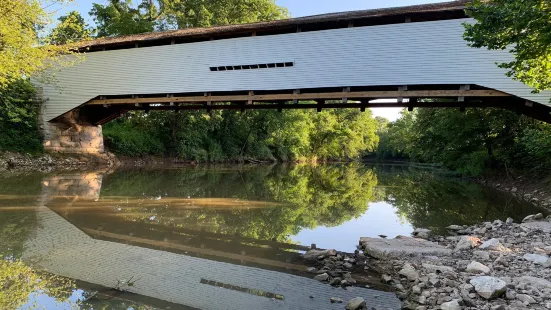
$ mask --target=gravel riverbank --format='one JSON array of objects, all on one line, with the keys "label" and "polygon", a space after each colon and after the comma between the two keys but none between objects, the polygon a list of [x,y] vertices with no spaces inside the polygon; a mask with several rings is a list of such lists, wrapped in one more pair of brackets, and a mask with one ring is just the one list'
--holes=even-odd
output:
[{"label": "gravel riverbank", "polygon": [[[539,214],[526,217],[522,223],[514,223],[510,218],[505,221],[497,220],[472,226],[448,226],[451,236],[438,236],[425,229],[416,229],[414,237],[398,237],[394,239],[361,238],[355,257],[339,257],[336,252],[308,252],[304,257],[309,260],[316,259],[321,267],[322,271],[312,270],[320,274],[315,279],[334,285],[341,285],[345,281],[345,286],[357,283],[344,270],[362,266],[366,270],[379,272],[381,284],[390,285],[403,303],[403,309],[425,310],[430,309],[455,310],[464,309],[510,310],[517,309],[551,309],[551,219]],[[373,309],[369,304],[365,309]]]},{"label": "gravel riverbank", "polygon": [[119,164],[114,155],[108,153],[99,155],[55,154],[46,154],[34,155],[8,152],[0,153],[0,171],[46,172],[61,171],[83,171],[101,168],[111,168]]}]

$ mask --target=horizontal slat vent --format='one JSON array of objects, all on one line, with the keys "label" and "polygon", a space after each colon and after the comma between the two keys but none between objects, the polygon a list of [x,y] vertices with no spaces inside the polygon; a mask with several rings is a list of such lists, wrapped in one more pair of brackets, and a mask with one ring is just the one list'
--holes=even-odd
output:
[{"label": "horizontal slat vent", "polygon": [[258,64],[246,65],[228,66],[224,66],[210,67],[211,72],[212,71],[224,71],[243,70],[260,69],[275,68],[292,67],[294,66],[294,62],[280,62],[278,63],[272,63]]}]

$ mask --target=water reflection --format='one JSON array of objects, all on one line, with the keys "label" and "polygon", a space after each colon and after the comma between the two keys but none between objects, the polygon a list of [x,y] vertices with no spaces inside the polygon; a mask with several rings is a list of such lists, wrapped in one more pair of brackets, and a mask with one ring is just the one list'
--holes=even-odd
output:
[{"label": "water reflection", "polygon": [[[325,301],[337,294],[331,288],[308,278],[299,253],[314,243],[319,247],[352,252],[360,237],[367,236],[408,234],[416,227],[440,228],[453,224],[466,224],[509,217],[520,219],[527,214],[535,212],[532,206],[520,203],[504,195],[463,180],[441,178],[433,173],[408,167],[348,165],[317,166],[273,166],[226,168],[193,168],[153,170],[122,170],[107,174],[98,172],[52,175],[26,175],[0,178],[0,255],[4,264],[21,264],[30,271],[47,270],[37,276],[56,275],[66,283],[61,295],[47,286],[55,281],[39,281],[43,286],[29,286],[14,296],[16,301],[1,309],[30,308],[35,304],[47,307],[67,307],[123,309],[153,306],[159,308],[193,307],[206,309],[291,308],[331,308]],[[370,291],[357,287],[336,292],[342,297],[362,295],[370,300]],[[0,273],[0,286],[17,289],[6,284],[21,276],[11,271]],[[313,291],[320,299],[310,300]],[[393,302],[380,298],[372,302]],[[16,274],[7,278],[1,274]]]}]

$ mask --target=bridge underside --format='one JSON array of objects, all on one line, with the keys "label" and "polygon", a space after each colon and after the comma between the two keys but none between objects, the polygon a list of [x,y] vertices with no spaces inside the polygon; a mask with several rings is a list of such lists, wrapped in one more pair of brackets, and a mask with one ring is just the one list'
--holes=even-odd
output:
[{"label": "bridge underside", "polygon": [[55,129],[53,135],[45,134],[45,148],[51,151],[79,153],[103,152],[103,142],[100,126],[120,116],[129,111],[140,110],[146,111],[163,110],[183,111],[188,110],[203,110],[209,112],[215,110],[249,110],[272,109],[281,111],[287,109],[315,109],[320,113],[323,109],[346,108],[359,109],[364,112],[367,108],[407,108],[411,111],[415,108],[457,108],[463,111],[468,108],[503,108],[551,124],[551,107],[514,96],[503,92],[474,85],[409,85],[403,86],[354,87],[264,91],[244,91],[205,93],[135,94],[112,96],[99,96],[56,118],[46,125]]},{"label": "bridge underside", "polygon": [[[412,109],[417,108],[455,108],[464,109],[474,107],[481,108],[494,107],[507,109],[546,122],[551,122],[551,107],[536,103],[495,90],[471,85],[415,85],[408,86],[360,87],[304,89],[300,90],[254,91],[244,91],[211,93],[136,94],[130,94],[122,96],[99,96],[79,107],[80,115],[93,125],[101,125],[121,115],[126,111],[139,110],[151,111],[156,110],[203,110],[207,111],[218,110],[241,110],[274,109],[278,110],[291,109],[315,109],[319,111],[330,108],[352,108],[364,110],[368,108],[379,108],[400,107]],[[394,99],[396,102],[381,102],[380,99]]]}]

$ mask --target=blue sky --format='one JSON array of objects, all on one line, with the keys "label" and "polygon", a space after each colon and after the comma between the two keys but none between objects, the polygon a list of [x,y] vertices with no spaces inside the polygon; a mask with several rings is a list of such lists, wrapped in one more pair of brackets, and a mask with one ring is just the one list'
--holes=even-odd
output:
[{"label": "blue sky", "polygon": [[[443,2],[448,0],[276,0],[277,4],[288,8],[293,17],[297,17],[327,13],[334,12],[391,7],[412,5],[430,3]],[[105,4],[107,0],[75,0],[73,3],[55,8],[57,15],[62,15],[69,11],[76,10],[80,12],[82,16],[86,19],[89,24],[94,23],[88,15],[93,3]],[[398,118],[399,114],[402,109],[396,108],[377,108],[379,109],[372,109],[374,116],[382,116],[392,121]],[[134,0],[135,4],[140,0]]]}]

